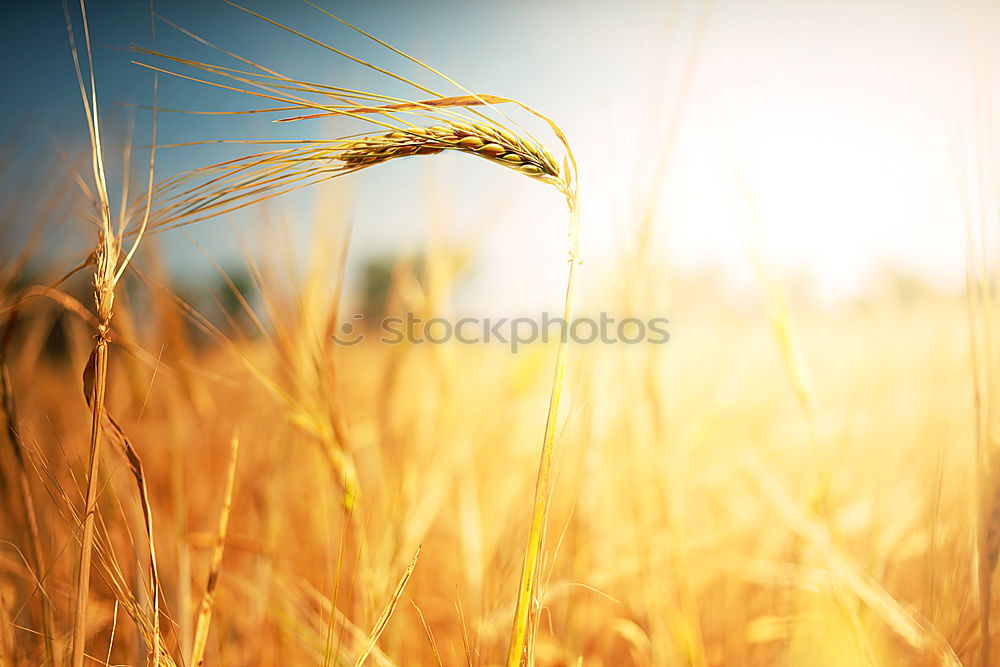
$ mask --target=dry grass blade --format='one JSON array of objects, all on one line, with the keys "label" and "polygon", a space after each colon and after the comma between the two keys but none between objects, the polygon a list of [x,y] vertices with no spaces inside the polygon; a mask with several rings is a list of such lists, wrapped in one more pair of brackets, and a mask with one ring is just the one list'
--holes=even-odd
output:
[{"label": "dry grass blade", "polygon": [[214,603],[217,584],[221,567],[232,504],[239,444],[238,434],[232,436],[230,458],[225,485],[223,506],[219,518],[218,532],[209,572],[206,588],[199,608],[195,631],[190,664],[197,666],[203,664]]},{"label": "dry grass blade", "polygon": [[[21,438],[12,385],[5,356],[0,349],[0,404],[7,427],[7,432],[17,466],[18,489],[24,508],[30,543],[30,552],[38,589],[43,623],[42,634],[46,655],[49,663],[55,666],[55,655],[53,646],[54,616],[50,600],[43,586],[46,568],[39,532],[37,514],[28,481],[24,448]],[[9,328],[4,337],[11,332]],[[8,326],[12,326],[13,317]]]},{"label": "dry grass blade", "polygon": [[393,613],[416,566],[420,551],[419,546],[405,570],[388,602],[376,622],[362,650],[355,661],[354,666],[359,667],[365,663],[386,628]]},{"label": "dry grass blade", "polygon": [[[144,605],[137,598],[115,552],[114,539],[100,516],[95,531],[93,547],[96,558],[97,571],[114,596],[116,602],[128,614],[140,636],[147,646],[153,646],[156,641],[153,634],[154,623]],[[79,530],[82,525],[82,513],[75,503],[69,492],[52,472],[50,463],[36,450],[29,451],[35,472],[47,485],[50,497],[56,502],[59,514],[75,529],[73,535],[77,542],[82,542],[82,537]],[[176,665],[167,651],[160,654],[159,661],[154,667],[172,667]],[[83,490],[75,487],[72,496],[79,496]],[[86,658],[98,663],[98,658],[85,653]],[[106,423],[106,428],[111,429],[110,423]]]},{"label": "dry grass blade", "polygon": [[433,634],[422,612],[417,604],[411,599],[411,604],[414,608],[418,616],[432,650],[436,663],[439,667],[443,667],[443,664],[437,644]]},{"label": "dry grass blade", "polygon": [[[104,428],[110,439],[116,443],[127,461],[135,482],[141,506],[149,552],[150,590],[150,598],[152,602],[152,628],[151,633],[152,665],[159,666],[161,651],[161,643],[159,623],[160,599],[160,589],[155,548],[152,513],[146,481],[146,476],[138,453],[132,443],[118,423],[107,411],[103,411]],[[95,393],[95,376],[100,371],[95,349],[85,370],[83,379],[85,395],[92,409],[91,398]]]},{"label": "dry grass blade", "polygon": [[826,530],[797,507],[793,500],[768,471],[764,465],[754,458],[746,456],[744,463],[750,478],[787,527],[812,547],[824,558],[832,576],[840,581],[862,601],[891,628],[896,635],[916,650],[935,654],[940,664],[952,667],[961,667],[961,663],[949,644],[927,620],[903,606],[867,574],[860,570],[837,550]]},{"label": "dry grass blade", "polygon": [[[488,104],[518,103],[514,100],[488,94],[445,97],[414,102],[403,102],[378,106],[369,106],[357,107],[347,110],[348,113],[357,114],[379,113],[397,111],[414,111],[436,108],[473,107]],[[279,119],[275,122],[286,122],[332,116],[337,114],[329,112]]]}]

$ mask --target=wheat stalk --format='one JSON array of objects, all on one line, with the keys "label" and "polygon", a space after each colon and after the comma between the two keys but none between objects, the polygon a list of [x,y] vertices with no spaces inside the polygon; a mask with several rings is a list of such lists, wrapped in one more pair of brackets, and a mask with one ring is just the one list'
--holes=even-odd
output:
[{"label": "wheat stalk", "polygon": [[407,584],[415,569],[422,548],[418,546],[417,550],[407,566],[397,585],[377,620],[362,649],[355,661],[354,667],[362,667],[376,646],[379,639],[387,626],[390,619],[395,610]]},{"label": "wheat stalk", "polygon": [[[63,5],[71,51],[89,133],[93,176],[95,188],[93,198],[98,220],[98,240],[96,249],[92,254],[94,266],[93,284],[97,321],[97,337],[84,374],[87,402],[92,411],[85,499],[76,592],[76,601],[72,637],[71,667],[80,667],[84,664],[91,570],[98,492],[99,449],[108,421],[113,427],[111,431],[123,436],[105,409],[111,325],[117,286],[133,257],[146,230],[152,203],[155,150],[151,153],[149,165],[149,187],[144,198],[145,210],[135,219],[140,221],[134,229],[132,246],[125,253],[123,243],[128,224],[133,220],[124,206],[128,196],[127,178],[122,190],[123,205],[117,229],[112,220],[101,137],[95,76],[87,14],[84,0],[80,0],[80,12],[89,77],[89,87],[85,78],[74,36],[73,23],[67,4]],[[159,665],[161,656],[159,624],[158,587],[152,531],[152,519],[138,456],[130,446],[126,449],[140,488],[150,552],[151,576],[153,580],[152,665]],[[153,142],[155,146],[156,124],[154,115],[153,128]],[[154,79],[154,100],[156,96],[156,84]]]},{"label": "wheat stalk", "polygon": [[210,566],[207,584],[199,608],[191,654],[190,665],[197,667],[204,664],[204,657],[212,615],[227,533],[232,504],[239,444],[238,434],[234,433],[231,440],[230,457],[224,489],[223,504],[219,517],[218,532]]}]

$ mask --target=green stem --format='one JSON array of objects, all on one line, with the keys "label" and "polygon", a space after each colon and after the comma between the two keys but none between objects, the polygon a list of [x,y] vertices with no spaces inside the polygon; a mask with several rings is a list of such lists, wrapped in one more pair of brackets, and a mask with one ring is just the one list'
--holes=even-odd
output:
[{"label": "green stem", "polygon": [[563,315],[564,329],[560,338],[555,365],[534,497],[534,503],[522,569],[519,589],[506,665],[510,667],[519,667],[522,661],[528,634],[530,607],[538,585],[539,563],[550,497],[552,472],[552,455],[563,381],[565,373],[568,335],[575,284],[575,271],[577,263],[577,242],[576,233],[578,221],[577,207],[571,205],[570,252],[570,265],[567,282]]}]

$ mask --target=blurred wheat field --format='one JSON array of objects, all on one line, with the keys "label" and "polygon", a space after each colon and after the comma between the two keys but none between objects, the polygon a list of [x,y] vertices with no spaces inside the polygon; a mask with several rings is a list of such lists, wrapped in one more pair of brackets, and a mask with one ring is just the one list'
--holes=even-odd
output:
[{"label": "blurred wheat field", "polygon": [[[905,305],[888,300],[840,317],[804,313],[798,321],[802,355],[811,368],[817,452],[810,445],[810,427],[790,388],[781,356],[764,318],[692,308],[666,347],[579,347],[573,351],[569,415],[558,439],[559,477],[551,521],[537,664],[749,664],[940,664],[933,651],[907,645],[908,625],[932,627],[973,665],[976,613],[970,595],[973,527],[969,483],[973,433],[967,345],[952,324],[965,316],[963,303],[927,295]],[[434,664],[433,650],[420,620],[421,612],[445,664],[495,664],[507,633],[534,458],[551,351],[540,344],[514,355],[498,346],[363,344],[338,351],[336,377],[362,496],[355,516],[345,517],[342,485],[332,478],[314,428],[300,422],[323,411],[308,352],[318,344],[315,316],[304,304],[276,301],[284,340],[276,346],[259,339],[196,346],[172,306],[145,307],[129,341],[158,354],[142,362],[120,349],[110,375],[108,404],[142,452],[154,508],[169,646],[190,639],[192,610],[206,579],[233,431],[240,439],[238,472],[208,656],[214,664],[310,664],[322,662],[338,561],[342,557],[336,630],[346,627],[341,654],[350,655],[370,628],[419,544],[421,559],[374,657],[381,664]],[[66,357],[50,360],[41,345],[58,307],[40,303],[18,333],[11,376],[51,570],[44,587],[58,613],[71,602],[73,520],[62,499],[79,500],[80,452],[88,418],[77,371],[85,363],[90,336],[78,322],[68,326]],[[141,527],[126,465],[110,450],[104,455],[101,533],[127,582],[142,574]],[[5,658],[15,665],[38,660],[30,577],[16,549],[5,553]],[[120,612],[113,644],[114,594],[98,582],[91,646],[111,646],[115,664],[131,664],[145,652]],[[810,508],[818,459],[829,473],[828,525]],[[16,510],[4,516],[15,545],[21,529]],[[856,590],[855,575],[879,592]],[[15,476],[5,458],[5,481]]]},{"label": "blurred wheat field", "polygon": [[[147,70],[285,106],[208,112],[261,115],[285,123],[335,116],[364,126],[359,134],[232,141],[243,154],[205,166],[160,174],[155,120],[147,166],[128,137],[117,143],[100,107],[84,3],[66,14],[89,137],[87,149],[32,155],[34,174],[14,147],[0,154],[0,411],[5,430],[0,456],[0,665],[428,665],[748,667],[979,666],[998,665],[994,573],[1000,553],[1000,312],[994,146],[989,99],[977,100],[971,170],[957,174],[965,210],[949,212],[967,251],[965,294],[933,287],[918,276],[883,270],[860,298],[829,306],[780,271],[763,250],[767,209],[736,164],[740,223],[732,227],[753,276],[753,296],[735,299],[712,269],[685,272],[653,242],[674,220],[658,209],[677,120],[667,119],[659,168],[609,224],[626,235],[611,262],[580,263],[577,165],[569,138],[552,119],[513,99],[467,90],[422,62],[341,21],[348,28],[458,90],[441,93],[307,37],[308,41],[416,90],[414,99],[300,81],[236,55],[240,70],[135,47]],[[290,191],[369,168],[442,153],[501,167],[567,206],[553,226],[569,232],[565,312],[553,292],[550,311],[570,314],[576,268],[588,275],[572,312],[582,318],[668,318],[666,344],[524,342],[381,342],[379,319],[412,315],[454,321],[467,314],[469,275],[491,241],[476,233],[449,235],[448,220],[462,216],[437,172],[424,172],[419,202],[401,223],[421,229],[420,248],[377,257],[351,276],[354,228],[340,189],[314,191],[314,219],[303,227]],[[239,259],[215,257],[193,239],[181,270],[159,232],[236,214],[228,240]],[[249,10],[235,7],[301,39],[304,35]],[[506,224],[490,203],[481,225]],[[696,54],[708,10],[696,17]],[[522,242],[541,247],[549,228]],[[583,178],[581,191],[610,185]],[[477,313],[500,307],[482,296]]]}]

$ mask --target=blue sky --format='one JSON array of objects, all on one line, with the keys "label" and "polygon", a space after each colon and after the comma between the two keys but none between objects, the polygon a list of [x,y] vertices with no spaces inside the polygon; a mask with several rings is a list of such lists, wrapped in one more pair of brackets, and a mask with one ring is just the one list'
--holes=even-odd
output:
[{"label": "blue sky", "polygon": [[[636,232],[639,198],[648,191],[659,205],[654,242],[665,267],[683,272],[722,272],[737,294],[754,291],[747,237],[780,275],[808,278],[821,298],[835,301],[863,294],[880,265],[914,273],[947,290],[961,285],[964,245],[962,206],[970,198],[960,170],[977,138],[966,121],[983,88],[973,77],[976,63],[995,60],[989,48],[977,52],[975,44],[995,41],[988,27],[995,14],[958,2],[717,0],[707,12],[700,2],[326,2],[324,6],[480,91],[520,98],[557,119],[567,131],[580,159],[584,207],[584,250],[595,282]],[[402,161],[343,180],[337,186],[338,208],[325,211],[353,224],[353,262],[383,251],[419,248],[427,234],[427,210],[444,210],[443,223],[455,237],[477,239],[475,290],[514,309],[558,304],[566,248],[560,198],[536,183],[462,155]],[[13,100],[0,108],[0,135],[16,127],[23,146],[79,141],[84,128],[60,3],[46,1],[6,6],[0,28],[0,50]],[[156,11],[213,42],[299,78],[393,94],[404,93],[397,85],[222,3],[162,1]],[[152,45],[148,8],[141,3],[100,1],[88,3],[101,101],[111,136],[122,136],[130,110],[121,103],[149,104],[152,81],[124,48],[131,44]],[[161,141],[288,136],[295,131],[318,137],[344,133],[337,123],[278,127],[258,117],[216,118],[162,114]],[[303,2],[254,2],[247,6],[357,55],[412,77],[415,68],[330,20]],[[184,81],[162,79],[159,102],[166,108],[245,109],[248,100]],[[237,252],[229,225],[212,222],[192,227],[189,233],[224,263]],[[223,148],[162,150],[156,162],[160,176],[218,159]],[[158,50],[222,63],[219,57],[165,25],[158,26]],[[166,240],[173,263],[197,271],[207,266],[184,235],[173,233]],[[668,140],[672,114],[684,112],[662,182],[647,177]],[[279,205],[292,218],[303,217],[312,198],[307,194]],[[148,138],[149,112],[135,111],[136,145]],[[253,212],[232,222],[249,231]],[[697,34],[702,40],[698,60],[690,66]],[[694,74],[687,95],[682,95],[688,70]]]},{"label": "blue sky", "polygon": [[[542,14],[529,3],[328,2],[323,6],[444,70],[460,81],[477,81],[479,90],[524,95],[540,106],[573,108],[589,104],[582,73],[574,65],[571,52],[559,53],[552,44],[588,41],[602,8],[596,4],[581,14],[579,5],[562,7],[577,18],[561,26],[554,43],[547,27],[537,23]],[[17,103],[0,108],[0,130],[17,127],[21,147],[30,154],[54,141],[70,146],[80,142],[85,125],[70,55],[62,7],[58,2],[25,3],[6,11],[0,34],[3,63],[11,63],[12,88],[20,92]],[[156,2],[157,13],[225,48],[300,78],[392,94],[413,95],[404,86],[318,48],[221,2],[170,2]],[[151,104],[151,74],[130,61],[138,56],[125,50],[130,44],[153,45],[147,6],[139,3],[101,1],[88,3],[99,98],[110,148],[123,138],[129,119],[135,119],[134,144],[148,144],[151,113],[129,108],[129,104]],[[368,255],[420,247],[427,233],[421,217],[428,204],[424,193],[436,188],[446,198],[452,188],[445,173],[428,174],[418,165],[389,166],[381,173],[338,187],[339,197],[364,204],[347,206],[359,262]],[[436,86],[442,82],[327,18],[303,2],[255,2],[247,5],[274,19],[311,34],[357,56]],[[338,136],[344,128],[326,123],[279,127],[257,117],[212,117],[160,114],[159,143],[215,138],[270,138],[278,136]],[[159,97],[162,107],[198,110],[240,109],[252,106],[252,99],[162,76]],[[464,173],[464,205],[474,207],[484,198],[499,210],[504,199],[496,183],[512,181],[509,174],[496,174],[492,167],[444,158],[429,169]],[[159,151],[156,170],[161,177],[233,154],[222,147]],[[224,64],[233,64],[162,23],[157,26],[157,50]],[[235,251],[229,226],[212,222],[187,231],[224,264]],[[207,267],[183,234],[171,234],[165,241],[175,264]],[[308,217],[309,193],[279,203],[277,210],[295,217]],[[459,228],[475,226],[468,209],[455,212]],[[595,62],[585,68],[589,75],[609,65],[595,52]],[[554,197],[557,224],[562,225],[558,195]],[[539,185],[517,183],[521,192]],[[561,228],[552,238],[561,239]]]}]

